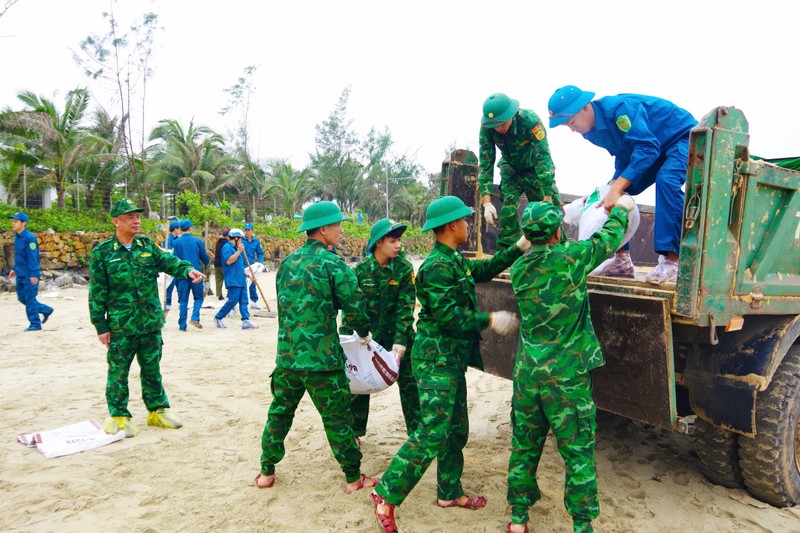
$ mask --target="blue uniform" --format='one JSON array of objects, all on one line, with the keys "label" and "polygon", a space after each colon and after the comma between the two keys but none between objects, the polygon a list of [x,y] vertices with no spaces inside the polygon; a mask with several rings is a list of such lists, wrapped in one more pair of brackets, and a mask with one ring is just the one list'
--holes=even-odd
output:
[{"label": "blue uniform", "polygon": [[37,301],[39,283],[31,284],[30,278],[40,278],[39,246],[36,236],[26,228],[23,231],[15,234],[14,248],[15,252],[15,264],[13,268],[16,275],[16,290],[18,299],[26,308],[27,317],[30,323],[29,329],[38,330],[42,328],[40,313],[49,316],[54,309]]},{"label": "blue uniform", "polygon": [[[264,259],[264,252],[259,239],[253,236],[250,241],[245,237],[242,241],[245,247],[245,253],[248,259],[251,264],[255,262],[263,263]],[[254,302],[258,301],[257,287],[254,283],[250,285],[249,294],[250,299]]]},{"label": "blue uniform", "polygon": [[[172,300],[172,293],[176,286],[177,280],[176,278],[172,278],[166,289],[166,305],[171,306]],[[170,233],[167,238],[166,245],[166,250],[174,250],[174,244],[180,236]]]},{"label": "blue uniform", "polygon": [[216,319],[223,319],[238,302],[242,321],[249,319],[248,302],[246,287],[246,279],[244,271],[246,265],[242,253],[231,266],[227,262],[237,251],[232,242],[229,242],[222,247],[222,267],[225,280],[225,284],[228,291],[228,299],[223,306],[215,316]]},{"label": "blue uniform", "polygon": [[684,194],[681,188],[685,182],[688,165],[688,150],[689,132],[698,123],[689,112],[664,99],[636,94],[622,94],[600,98],[591,102],[596,120],[596,127],[583,135],[585,139],[598,146],[606,149],[615,159],[615,171],[613,179],[623,177],[632,183],[625,191],[633,196],[639,194],[652,185],[656,184],[654,247],[656,252],[663,255],[669,252],[678,253],[679,249]]},{"label": "blue uniform", "polygon": [[[191,321],[199,321],[205,292],[203,283],[194,283],[189,279],[177,279],[177,287],[179,306],[179,318],[178,322],[180,330],[186,330],[188,309],[188,302],[190,291],[193,297],[193,309],[191,317]],[[207,265],[210,260],[202,240],[189,233],[185,233],[175,240],[173,246],[173,254],[178,258],[189,262],[195,270],[202,271],[203,265]]]}]

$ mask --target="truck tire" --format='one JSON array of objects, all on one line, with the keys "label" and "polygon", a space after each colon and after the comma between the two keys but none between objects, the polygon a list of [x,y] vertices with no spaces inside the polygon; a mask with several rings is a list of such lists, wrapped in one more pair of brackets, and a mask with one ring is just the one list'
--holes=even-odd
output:
[{"label": "truck tire", "polygon": [[701,419],[697,418],[695,424],[695,444],[701,471],[712,483],[730,488],[740,488],[745,487],[739,462],[739,452],[738,435],[729,431],[715,427]]},{"label": "truck tire", "polygon": [[740,463],[745,484],[749,492],[757,499],[778,507],[785,507],[800,504],[800,345],[794,345],[787,353],[776,372],[768,389],[758,395],[756,402],[756,436],[752,438],[740,437],[739,442]]}]

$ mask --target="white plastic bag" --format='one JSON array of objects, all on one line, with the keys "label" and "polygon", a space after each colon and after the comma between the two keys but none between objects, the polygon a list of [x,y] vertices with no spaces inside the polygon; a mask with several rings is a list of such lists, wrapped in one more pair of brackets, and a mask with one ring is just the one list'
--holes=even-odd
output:
[{"label": "white plastic bag", "polygon": [[390,386],[398,379],[399,367],[396,354],[384,348],[373,340],[367,345],[362,345],[357,334],[347,336],[340,335],[340,342],[345,354],[345,370],[350,382],[350,389],[352,394],[370,394],[382,391]]},{"label": "white plastic bag", "polygon": [[[610,192],[610,185],[603,185],[593,191],[590,196],[580,198],[564,206],[564,222],[578,225],[578,240],[588,240],[593,234],[603,226],[608,217],[604,208],[597,208],[597,204]],[[629,213],[628,226],[621,243],[620,248],[631,240],[640,223],[640,214],[637,206]]]},{"label": "white plastic bag", "polygon": [[125,438],[125,431],[122,430],[113,435],[105,433],[98,422],[94,420],[89,420],[56,429],[18,436],[16,440],[29,447],[35,447],[48,458],[58,457],[76,453],[106,445]]}]

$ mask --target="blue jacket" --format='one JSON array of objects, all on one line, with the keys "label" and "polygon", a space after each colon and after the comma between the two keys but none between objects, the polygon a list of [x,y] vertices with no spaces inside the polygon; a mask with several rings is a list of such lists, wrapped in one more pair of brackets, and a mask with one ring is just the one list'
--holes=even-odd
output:
[{"label": "blue jacket", "polygon": [[15,234],[14,248],[15,254],[15,265],[13,269],[17,276],[23,278],[40,278],[39,246],[36,236],[26,228],[22,232]]},{"label": "blue jacket", "polygon": [[614,96],[608,96],[592,101],[596,122],[595,128],[582,136],[599,147],[607,149],[610,154],[615,157],[615,168],[614,179],[621,176],[638,186],[642,178],[652,172],[657,172],[661,165],[661,160],[670,146],[679,141],[688,141],[689,132],[698,123],[689,112],[664,99],[655,97],[635,94],[622,94]]},{"label": "blue jacket", "polygon": [[244,271],[246,264],[242,253],[240,254],[236,261],[230,265],[226,264],[229,258],[236,253],[236,249],[232,243],[229,242],[222,247],[222,265],[225,282],[226,287],[246,287],[246,281]]},{"label": "blue jacket", "polygon": [[242,241],[245,247],[245,252],[250,263],[258,262],[263,264],[264,258],[264,252],[259,239],[254,236],[250,242],[246,237],[242,239]]},{"label": "blue jacket", "polygon": [[173,244],[173,254],[180,259],[190,262],[195,270],[202,271],[202,265],[207,265],[210,260],[202,240],[195,236],[188,233],[185,233],[175,240]]},{"label": "blue jacket", "polygon": [[171,233],[167,236],[167,240],[166,249],[170,250],[174,249],[174,245],[177,240],[180,236],[177,236]]}]

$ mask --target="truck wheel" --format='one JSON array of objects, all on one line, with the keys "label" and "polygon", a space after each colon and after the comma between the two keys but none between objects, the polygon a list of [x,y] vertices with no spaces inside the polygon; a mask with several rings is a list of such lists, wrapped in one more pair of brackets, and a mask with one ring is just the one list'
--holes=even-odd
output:
[{"label": "truck wheel", "polygon": [[712,483],[731,488],[740,488],[744,486],[739,460],[739,452],[738,435],[729,431],[715,427],[701,419],[697,418],[695,424],[695,443],[701,471]]},{"label": "truck wheel", "polygon": [[800,345],[795,345],[788,351],[766,391],[758,395],[756,403],[756,435],[753,439],[743,437],[739,439],[740,464],[746,486],[750,493],[758,499],[775,506],[784,507],[800,504]]}]

